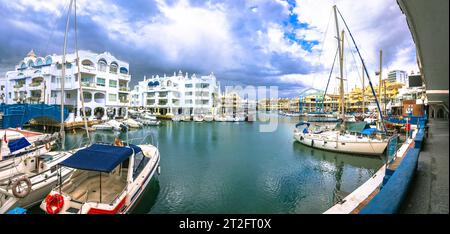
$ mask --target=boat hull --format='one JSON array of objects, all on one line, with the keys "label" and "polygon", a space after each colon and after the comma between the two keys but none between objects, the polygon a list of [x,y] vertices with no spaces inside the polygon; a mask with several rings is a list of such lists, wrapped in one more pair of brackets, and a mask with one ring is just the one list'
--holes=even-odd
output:
[{"label": "boat hull", "polygon": [[386,148],[388,142],[352,142],[344,141],[346,142],[332,141],[327,141],[320,139],[314,139],[306,137],[302,134],[295,133],[294,136],[295,140],[304,145],[314,148],[330,151],[344,153],[348,154],[369,155],[377,156],[382,154]]}]

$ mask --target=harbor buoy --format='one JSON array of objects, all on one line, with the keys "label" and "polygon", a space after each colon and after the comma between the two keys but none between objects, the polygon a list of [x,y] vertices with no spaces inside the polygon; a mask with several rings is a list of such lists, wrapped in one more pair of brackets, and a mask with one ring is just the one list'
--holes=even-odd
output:
[{"label": "harbor buoy", "polygon": [[46,210],[48,214],[56,214],[60,212],[64,204],[64,198],[59,194],[55,194],[53,195],[49,195],[47,196],[45,201],[46,203]]},{"label": "harbor buoy", "polygon": [[[23,177],[13,182],[12,187],[12,192],[15,197],[19,198],[23,198],[27,196],[31,191],[31,189],[32,185],[30,180],[26,177]],[[26,184],[26,188],[24,189],[19,189],[19,185],[20,187],[22,183],[24,183]]]}]

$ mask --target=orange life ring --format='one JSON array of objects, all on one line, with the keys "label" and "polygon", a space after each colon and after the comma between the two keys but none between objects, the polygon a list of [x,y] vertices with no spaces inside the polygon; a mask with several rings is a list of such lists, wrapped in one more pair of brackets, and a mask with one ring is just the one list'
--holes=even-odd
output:
[{"label": "orange life ring", "polygon": [[64,204],[64,197],[59,194],[56,194],[52,195],[48,195],[46,198],[46,210],[48,214],[58,214],[61,210]]}]

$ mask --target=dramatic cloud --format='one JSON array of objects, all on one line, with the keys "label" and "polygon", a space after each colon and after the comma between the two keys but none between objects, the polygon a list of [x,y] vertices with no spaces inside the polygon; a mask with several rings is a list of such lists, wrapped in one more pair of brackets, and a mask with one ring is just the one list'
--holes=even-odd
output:
[{"label": "dramatic cloud", "polygon": [[[132,85],[143,79],[143,75],[170,74],[179,70],[191,73],[204,74],[215,73],[222,85],[278,85],[282,96],[296,96],[306,85],[324,89],[336,49],[335,28],[332,6],[336,1],[302,0],[250,0],[246,1],[198,0],[136,0],[130,1],[108,0],[77,0],[78,36],[80,48],[98,52],[109,51],[118,58],[129,62],[133,77]],[[337,5],[350,27],[372,76],[378,65],[378,50],[383,49],[384,69],[417,70],[415,63],[415,48],[405,20],[395,0],[361,1],[337,1]],[[60,54],[62,50],[64,24],[69,0],[20,0],[14,1],[0,0],[0,69],[1,75],[15,66],[31,48],[41,55],[55,53]],[[349,88],[359,84],[360,63],[355,53],[356,63],[353,58],[354,46],[346,44],[346,72]],[[70,32],[69,49],[74,50],[73,25]],[[335,89],[336,72],[333,77],[331,90]],[[343,30],[343,21],[339,25]]]}]

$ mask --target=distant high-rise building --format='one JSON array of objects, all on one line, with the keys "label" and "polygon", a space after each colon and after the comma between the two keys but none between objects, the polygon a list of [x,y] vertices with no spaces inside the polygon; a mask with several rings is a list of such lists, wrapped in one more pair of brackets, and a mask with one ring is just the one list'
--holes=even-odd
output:
[{"label": "distant high-rise building", "polygon": [[409,83],[408,82],[408,75],[406,71],[398,70],[393,70],[395,71],[391,71],[388,73],[388,77],[387,80],[391,82],[399,82],[405,84]]}]

